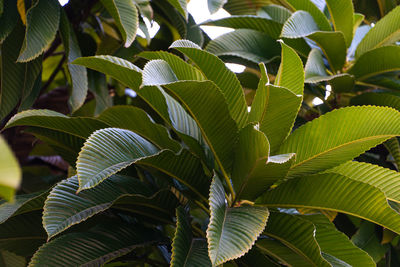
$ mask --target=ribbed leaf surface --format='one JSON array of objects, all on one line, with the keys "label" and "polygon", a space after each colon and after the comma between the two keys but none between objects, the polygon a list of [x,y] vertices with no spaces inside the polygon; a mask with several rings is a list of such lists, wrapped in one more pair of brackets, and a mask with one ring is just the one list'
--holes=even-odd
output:
[{"label": "ribbed leaf surface", "polygon": [[169,3],[177,9],[179,13],[181,13],[186,19],[187,17],[187,4],[186,0],[168,0]]},{"label": "ribbed leaf surface", "polygon": [[337,173],[345,176],[351,179],[359,181],[365,183],[369,184],[381,190],[389,200],[394,201],[400,203],[400,174],[395,171],[375,165],[362,162],[350,161],[345,163],[324,172],[327,173]]},{"label": "ribbed leaf surface", "polygon": [[114,19],[117,26],[125,42],[125,47],[129,47],[133,42],[136,36],[136,32],[139,24],[138,12],[135,5],[134,1],[128,0],[101,0],[102,3],[107,10]]},{"label": "ribbed leaf surface", "polygon": [[211,213],[210,222],[207,230],[208,248],[208,252],[213,266],[219,265],[227,261],[243,256],[246,252],[250,250],[257,238],[263,230],[266,224],[269,214],[268,209],[261,207],[246,206],[238,207],[228,207],[225,198],[225,192],[222,184],[218,177],[214,176],[210,191],[210,205]]},{"label": "ribbed leaf surface", "polygon": [[210,13],[212,14],[218,11],[227,1],[228,0],[208,0],[208,8]]},{"label": "ribbed leaf surface", "polygon": [[318,26],[319,29],[323,31],[329,31],[333,30],[328,20],[322,11],[310,0],[286,0],[286,2],[290,4],[293,9],[298,10],[302,10],[306,11],[311,14],[315,21]]},{"label": "ribbed leaf surface", "polygon": [[339,31],[343,33],[346,44],[346,47],[349,47],[352,41],[353,35],[353,23],[354,9],[353,4],[351,0],[326,0],[326,4],[330,14],[332,23],[335,31]]},{"label": "ribbed leaf surface", "polygon": [[367,33],[358,46],[355,54],[357,58],[364,54],[366,52],[372,49],[393,44],[400,39],[400,6],[398,6],[395,8],[383,18],[377,22],[375,26]]},{"label": "ribbed leaf surface", "polygon": [[137,179],[131,177],[117,176],[112,176],[101,184],[94,190],[86,190],[78,194],[76,193],[79,187],[77,175],[57,183],[51,191],[46,200],[43,213],[43,225],[50,239],[51,238],[70,227],[83,221],[111,207],[115,201],[123,196],[127,196],[135,194],[145,196],[151,196],[151,190]]},{"label": "ribbed leaf surface", "polygon": [[352,74],[359,80],[364,80],[368,78],[382,73],[387,72],[395,71],[400,69],[400,46],[385,46],[371,50],[363,54],[355,63],[348,73]]},{"label": "ribbed leaf surface", "polygon": [[279,149],[278,153],[296,153],[296,161],[289,173],[290,176],[297,176],[314,173],[333,167],[352,159],[360,154],[392,137],[396,136],[400,134],[400,113],[393,109],[385,107],[364,106],[360,107],[349,107],[335,110],[301,126],[293,132]]},{"label": "ribbed leaf surface", "polygon": [[178,79],[170,66],[167,62],[163,60],[158,59],[156,60],[152,60],[148,62],[147,63],[144,67],[142,74],[143,81],[142,82],[142,86],[159,86],[178,81]]},{"label": "ribbed leaf surface", "polygon": [[292,12],[286,8],[282,6],[272,4],[262,7],[257,13],[257,15],[268,19],[271,19],[282,24],[289,18]]},{"label": "ribbed leaf surface", "polygon": [[394,163],[397,168],[397,170],[399,170],[400,162],[400,145],[399,141],[397,137],[395,137],[388,140],[384,143],[384,145],[390,154],[392,155]]},{"label": "ribbed leaf surface", "polygon": [[312,223],[295,216],[283,213],[271,212],[267,225],[263,233],[264,234],[273,238],[281,242],[293,250],[294,253],[298,254],[306,260],[310,266],[330,266],[328,262],[321,256],[321,251],[315,236],[315,228]]},{"label": "ribbed leaf surface", "polygon": [[132,164],[136,161],[144,157],[156,154],[159,150],[152,144],[140,136],[130,131],[117,128],[107,128],[105,129],[95,131],[86,141],[77,159],[77,171],[79,182],[79,191],[91,188],[97,185],[107,178]]},{"label": "ribbed leaf surface", "polygon": [[272,2],[269,0],[250,0],[246,1],[238,0],[228,0],[226,4],[224,5],[224,9],[233,15],[252,14],[256,14],[257,12],[260,8],[270,4]]},{"label": "ribbed leaf surface", "polygon": [[54,39],[59,28],[60,14],[60,5],[58,1],[54,0],[40,0],[35,2],[27,12],[26,23],[26,31],[24,43],[18,58],[18,62],[23,62],[30,61],[44,52],[50,45]]},{"label": "ribbed leaf surface", "polygon": [[46,265],[50,267],[67,266],[100,266],[113,259],[128,253],[137,247],[141,247],[154,242],[158,241],[158,234],[152,230],[144,228],[139,225],[134,226],[126,225],[113,224],[110,230],[110,225],[100,225],[88,231],[67,234],[60,237],[41,246],[32,258],[29,264],[30,267]]},{"label": "ribbed leaf surface", "polygon": [[232,56],[239,57],[252,62],[257,63],[263,62],[266,63],[274,59],[280,55],[280,48],[276,41],[264,33],[247,29],[239,29],[220,36],[210,41],[205,49],[211,53],[218,56]]},{"label": "ribbed leaf surface", "polygon": [[193,117],[201,131],[209,147],[213,153],[218,164],[223,168],[225,172],[229,173],[232,166],[232,157],[233,147],[236,141],[238,129],[236,124],[230,115],[224,98],[221,92],[215,84],[209,81],[202,82],[190,81],[183,81],[165,85],[169,92],[178,99]]},{"label": "ribbed leaf surface", "polygon": [[364,251],[353,244],[346,235],[336,229],[335,225],[329,221],[327,217],[323,215],[306,215],[304,216],[296,216],[302,219],[307,220],[311,222],[315,225],[316,230],[315,237],[323,253],[323,257],[331,263],[332,263],[329,258],[324,255],[328,254],[352,266],[375,266],[373,259]]},{"label": "ribbed leaf surface", "polygon": [[0,151],[3,151],[0,154],[0,196],[5,199],[9,201],[13,199],[15,190],[18,188],[22,179],[22,173],[16,157],[14,155],[12,151],[8,146],[6,141],[5,141],[0,134]]},{"label": "ribbed leaf surface", "polygon": [[[292,128],[302,101],[302,97],[283,87],[269,85],[268,79],[265,66],[261,64],[261,77],[253,102],[249,117],[249,121],[259,123],[259,130],[265,133],[269,141],[271,153],[275,153],[289,134]],[[296,76],[287,73],[292,73],[297,69],[297,73],[300,77],[296,77],[292,85],[292,87],[300,88],[301,75],[304,75],[302,70],[299,68],[294,69],[286,65],[282,65],[282,69],[285,68],[285,74],[283,75]],[[284,80],[284,83],[289,85],[289,81]]]},{"label": "ribbed leaf surface", "polygon": [[128,86],[134,90],[138,90],[141,83],[141,70],[130,62],[126,60],[117,57],[109,56],[94,56],[92,57],[84,57],[76,59],[71,63],[74,64],[81,65],[98,71],[107,74]]},{"label": "ribbed leaf surface", "polygon": [[0,262],[2,262],[4,267],[25,267],[26,265],[26,259],[11,252],[5,250],[1,250],[0,253]]},{"label": "ribbed leaf surface", "polygon": [[208,255],[207,244],[206,240],[200,239],[194,239],[192,233],[191,226],[187,218],[188,214],[186,212],[183,207],[178,207],[176,212],[177,216],[177,225],[175,234],[172,245],[171,267],[188,267],[205,266],[203,267],[211,266],[211,262]]},{"label": "ribbed leaf surface", "polygon": [[312,208],[323,209],[341,212],[365,219],[387,228],[397,233],[400,233],[400,217],[388,204],[384,194],[377,188],[365,183],[359,182],[338,174],[319,174],[311,176],[291,179],[280,185],[275,189],[268,192],[259,198],[258,202],[268,207],[281,207]]},{"label": "ribbed leaf surface", "polygon": [[350,100],[351,105],[369,105],[384,106],[391,107],[395,109],[400,111],[400,96],[389,92],[388,93],[384,92],[365,92],[361,94],[351,98],[351,102]]},{"label": "ribbed leaf surface", "polygon": [[346,52],[346,47],[345,40],[341,32],[320,31],[316,23],[313,18],[308,12],[304,11],[297,11],[286,21],[282,29],[281,37],[290,38],[301,38],[306,37],[316,42],[321,48],[327,58],[329,63],[333,70],[340,70],[343,66],[345,62]]},{"label": "ribbed leaf surface", "polygon": [[307,59],[307,61],[305,67],[305,82],[310,83],[315,83],[323,81],[330,78],[330,77],[326,72],[321,52],[316,48],[312,49]]},{"label": "ribbed leaf surface", "polygon": [[11,32],[17,22],[18,17],[18,13],[17,9],[16,0],[11,0],[9,1],[4,1],[3,6],[3,14],[0,15],[0,44],[2,43]]},{"label": "ribbed leaf surface", "polygon": [[247,108],[242,88],[239,81],[233,72],[232,72],[225,66],[224,62],[214,55],[202,50],[193,43],[186,40],[177,40],[169,47],[175,49],[181,52],[190,58],[197,65],[207,78],[212,81],[218,86],[225,97],[229,112],[240,128],[244,126],[247,121]]}]

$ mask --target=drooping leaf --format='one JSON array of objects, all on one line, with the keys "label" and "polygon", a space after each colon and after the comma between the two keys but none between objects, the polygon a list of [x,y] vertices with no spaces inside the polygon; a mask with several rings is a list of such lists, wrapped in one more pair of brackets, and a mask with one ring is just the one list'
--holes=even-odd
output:
[{"label": "drooping leaf", "polygon": [[220,36],[210,41],[205,49],[214,55],[222,57],[227,56],[232,56],[239,57],[257,64],[261,62],[267,63],[279,56],[280,52],[279,46],[275,40],[263,33],[257,31],[246,29],[239,29]]},{"label": "drooping leaf", "polygon": [[398,6],[395,8],[383,18],[377,22],[375,26],[368,32],[359,44],[355,53],[356,58],[358,58],[368,51],[377,48],[384,46],[391,45],[400,39],[400,7]]},{"label": "drooping leaf", "polygon": [[221,182],[217,176],[214,176],[211,186],[210,193],[210,205],[211,213],[210,222],[207,231],[208,251],[213,267],[233,259],[243,256],[253,245],[257,238],[263,230],[267,221],[269,213],[268,209],[261,207],[250,206],[232,207],[227,206],[225,198],[225,191]]},{"label": "drooping leaf", "polygon": [[328,20],[322,11],[314,4],[312,0],[286,0],[286,2],[290,4],[293,9],[298,10],[302,10],[306,11],[311,14],[313,18],[318,26],[319,29],[323,31],[331,31],[332,29],[330,24]]},{"label": "drooping leaf", "polygon": [[286,21],[282,29],[281,36],[288,38],[302,38],[306,37],[314,41],[321,48],[325,55],[331,67],[335,71],[340,70],[343,66],[345,62],[346,56],[346,45],[344,37],[341,32],[321,31],[318,27],[313,18],[308,12],[304,11],[297,11]]},{"label": "drooping leaf", "polygon": [[392,137],[399,135],[400,113],[393,109],[385,107],[364,106],[362,107],[349,107],[335,110],[325,114],[318,118],[301,126],[292,133],[279,149],[278,153],[296,153],[296,161],[289,172],[289,176],[297,176],[314,173],[333,167],[352,159],[367,150],[379,144]]},{"label": "drooping leaf", "polygon": [[137,30],[139,23],[139,17],[137,9],[133,1],[129,0],[101,0],[102,3],[107,10],[114,19],[117,26],[125,42],[125,47],[129,47],[135,39]]},{"label": "drooping leaf", "polygon": [[383,47],[377,48],[364,53],[363,55],[358,58],[352,68],[348,70],[348,73],[353,74],[357,80],[364,80],[371,77],[382,73],[387,72],[395,71],[400,69],[399,59],[400,59],[400,46],[385,46]]},{"label": "drooping leaf", "polygon": [[[47,266],[57,266],[74,265],[79,266],[92,264],[93,265],[101,265],[115,258],[128,253],[137,247],[141,247],[155,242],[159,240],[158,233],[151,229],[147,229],[140,225],[135,225],[113,224],[112,230],[107,224],[99,225],[87,231],[66,234],[43,245],[39,249],[32,258],[29,264],[30,267],[46,265]],[[67,250],[60,248],[69,248]]]},{"label": "drooping leaf", "polygon": [[207,246],[207,242],[203,239],[193,238],[191,227],[187,217],[188,215],[183,207],[178,207],[176,211],[177,217],[177,223],[175,235],[172,244],[171,267],[175,267],[204,266],[204,267],[211,266],[211,262],[208,255]]},{"label": "drooping leaf", "polygon": [[224,5],[224,9],[233,15],[255,15],[259,9],[265,6],[270,4],[272,2],[269,0],[248,0],[244,1],[240,0],[228,0],[226,4]]},{"label": "drooping leaf", "polygon": [[[261,77],[253,102],[249,116],[249,122],[258,122],[260,131],[264,132],[269,140],[271,153],[275,153],[292,129],[294,122],[302,101],[302,97],[283,87],[270,85],[268,79],[265,65],[260,65]],[[296,71],[299,76],[304,75],[302,70],[295,65],[283,63],[282,68],[286,75],[293,72],[291,71]],[[294,88],[299,89],[301,84],[296,80],[302,80],[301,77],[297,77],[294,82],[285,80],[282,82],[293,87]]]},{"label": "drooping leaf", "polygon": [[181,15],[187,19],[188,14],[187,9],[187,1],[185,0],[168,0],[168,2],[178,10]]},{"label": "drooping leaf", "polygon": [[[298,254],[306,260],[310,266],[330,266],[328,262],[321,256],[321,251],[315,236],[315,227],[312,223],[295,216],[283,213],[271,212],[267,225],[263,233],[264,234],[273,238],[281,242],[293,250],[293,253]],[[262,240],[256,243],[262,246],[263,242]]]},{"label": "drooping leaf", "polygon": [[336,211],[348,214],[365,219],[385,227],[397,233],[400,233],[400,219],[398,215],[388,204],[384,194],[377,188],[365,183],[359,182],[338,174],[326,173],[328,174],[319,174],[311,176],[305,176],[298,178],[289,180],[281,184],[275,189],[267,192],[259,198],[257,202],[268,207],[280,207],[287,208],[291,207],[300,208],[315,208],[325,210]]},{"label": "drooping leaf", "polygon": [[397,137],[394,137],[385,142],[384,145],[393,158],[393,162],[397,169],[398,170],[399,170],[400,162],[400,144]]},{"label": "drooping leaf", "polygon": [[5,141],[1,135],[0,137],[0,149],[2,152],[0,155],[0,197],[1,197],[8,201],[12,200],[15,192],[18,188],[20,184],[22,176],[22,173],[17,160]]},{"label": "drooping leaf", "polygon": [[39,0],[32,5],[27,12],[26,19],[26,33],[24,42],[17,60],[19,62],[26,62],[35,59],[47,49],[55,38],[59,26],[60,18],[60,5],[58,1],[54,0]]},{"label": "drooping leaf", "polygon": [[25,1],[23,0],[17,0],[17,6],[18,12],[20,16],[21,20],[24,25],[26,25],[26,14]]},{"label": "drooping leaf", "polygon": [[[74,112],[78,109],[83,105],[86,98],[87,93],[88,89],[88,80],[87,71],[85,67],[73,64],[68,64],[69,73],[71,77],[72,83],[72,92],[69,101],[71,107],[71,111]],[[81,57],[81,52],[74,32],[71,26],[65,13],[61,11],[60,29],[61,35],[66,53],[68,63],[70,63],[77,58]]]},{"label": "drooping leaf", "polygon": [[234,73],[229,70],[219,58],[203,50],[192,42],[185,40],[177,40],[169,47],[175,49],[181,52],[190,58],[202,71],[207,78],[215,83],[220,89],[228,105],[228,110],[232,117],[236,122],[239,128],[243,127],[247,121],[247,115],[246,104],[243,91],[241,87],[240,83]]},{"label": "drooping leaf", "polygon": [[112,96],[110,95],[106,80],[106,76],[104,74],[89,70],[88,72],[87,70],[88,80],[88,89],[93,93],[96,103],[95,112],[94,110],[94,115],[98,115],[99,114],[108,108],[112,106],[113,102]]},{"label": "drooping leaf", "polygon": [[97,130],[87,139],[77,159],[77,171],[79,182],[79,191],[94,187],[110,176],[131,165],[136,161],[144,157],[154,155],[159,151],[158,148],[145,139],[131,131],[117,128],[107,128],[105,129]]},{"label": "drooping leaf", "polygon": [[352,41],[353,37],[353,23],[354,9],[353,4],[351,0],[326,0],[326,4],[330,14],[332,23],[335,31],[339,31],[343,33],[346,44],[346,47],[349,47]]},{"label": "drooping leaf", "polygon": [[18,17],[18,13],[17,9],[16,0],[12,0],[14,1],[4,1],[3,6],[3,14],[0,15],[0,44],[3,43],[3,42],[12,31],[17,22]]},{"label": "drooping leaf", "polygon": [[286,8],[282,6],[271,4],[266,6],[265,6],[258,10],[257,15],[268,19],[271,19],[282,24],[289,18],[292,12]]}]

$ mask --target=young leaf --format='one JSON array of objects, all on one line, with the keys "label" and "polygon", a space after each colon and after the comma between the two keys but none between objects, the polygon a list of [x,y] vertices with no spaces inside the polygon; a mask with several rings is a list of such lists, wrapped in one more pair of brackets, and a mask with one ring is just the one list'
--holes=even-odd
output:
[{"label": "young leaf", "polygon": [[79,182],[79,191],[94,187],[110,176],[131,165],[138,160],[144,157],[153,155],[159,152],[159,149],[142,137],[130,131],[117,128],[108,128],[95,131],[86,141],[77,159],[77,171]]},{"label": "young leaf", "polygon": [[114,19],[117,26],[125,42],[125,47],[129,47],[135,39],[138,26],[139,22],[139,17],[137,9],[133,1],[129,0],[101,0],[102,3],[107,10]]},{"label": "young leaf", "polygon": [[353,37],[353,23],[354,9],[353,4],[351,0],[326,0],[326,4],[328,9],[331,16],[332,23],[335,31],[339,31],[343,33],[346,44],[346,47],[349,47],[352,41]]},{"label": "young leaf", "polygon": [[219,178],[215,175],[212,182],[210,190],[210,205],[211,213],[210,222],[207,229],[208,249],[209,254],[213,267],[233,259],[239,258],[249,251],[257,238],[263,230],[266,224],[269,214],[268,209],[261,207],[246,206],[236,207],[228,207],[225,198],[225,190]]},{"label": "young leaf", "polygon": [[363,107],[349,107],[335,110],[325,114],[318,118],[301,126],[292,133],[279,149],[278,153],[296,153],[296,161],[289,172],[291,177],[314,173],[333,167],[352,159],[367,150],[381,143],[390,138],[400,134],[400,113],[393,109],[385,107],[361,106]]},{"label": "young leaf", "polygon": [[19,62],[25,62],[33,60],[45,51],[50,45],[54,39],[59,28],[60,16],[60,5],[58,1],[54,0],[39,0],[33,3],[33,4],[27,12],[26,25],[26,33],[24,42],[17,60]]},{"label": "young leaf", "polygon": [[211,262],[209,256],[208,258],[207,244],[206,240],[196,238],[193,238],[191,226],[188,220],[188,214],[181,205],[176,210],[177,223],[175,235],[172,244],[171,267],[183,267],[198,266],[202,266],[206,267],[211,266]]},{"label": "young leaf", "polygon": [[377,188],[365,183],[359,182],[338,174],[328,173],[326,174],[319,174],[311,176],[304,176],[300,178],[291,179],[279,185],[276,189],[269,191],[260,197],[257,202],[267,207],[298,208],[313,208],[341,212],[365,219],[387,228],[397,233],[400,233],[400,219],[398,215],[388,204],[384,194]]},{"label": "young leaf", "polygon": [[0,151],[3,151],[0,154],[0,196],[10,202],[13,199],[15,191],[19,186],[22,178],[22,173],[17,160],[11,150],[8,146],[5,140],[0,135]]}]

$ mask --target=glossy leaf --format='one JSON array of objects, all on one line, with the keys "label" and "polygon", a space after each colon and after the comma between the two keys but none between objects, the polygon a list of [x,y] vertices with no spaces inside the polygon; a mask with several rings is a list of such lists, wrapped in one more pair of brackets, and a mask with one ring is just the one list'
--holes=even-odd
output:
[{"label": "glossy leaf", "polygon": [[278,153],[296,153],[296,161],[289,172],[289,176],[297,176],[314,173],[333,167],[352,159],[362,153],[392,137],[397,136],[399,132],[398,126],[400,122],[400,114],[398,111],[384,107],[362,106],[364,107],[349,107],[340,109],[327,113],[316,119],[301,126],[292,133],[279,149]]},{"label": "glossy leaf", "polygon": [[60,5],[58,1],[54,0],[40,0],[35,2],[27,12],[25,39],[17,60],[19,62],[25,62],[33,60],[45,51],[50,46],[56,35],[59,26],[60,16]]},{"label": "glossy leaf", "polygon": [[243,256],[253,245],[257,238],[265,227],[269,214],[268,209],[261,207],[246,206],[236,207],[228,207],[225,200],[225,192],[222,184],[218,177],[214,176],[210,191],[210,205],[211,213],[210,222],[207,230],[208,248],[209,255],[213,266],[219,265],[227,261]]},{"label": "glossy leaf", "polygon": [[19,186],[22,179],[22,173],[20,167],[16,158],[4,139],[0,135],[0,149],[2,152],[0,155],[0,196],[6,200],[10,201],[13,199],[15,191]]},{"label": "glossy leaf", "polygon": [[105,0],[101,0],[102,3],[107,10],[114,19],[117,26],[125,42],[125,47],[129,47],[135,39],[138,26],[139,22],[137,9],[133,1],[129,0],[113,0],[109,1]]},{"label": "glossy leaf", "polygon": [[[398,215],[388,204],[384,194],[378,189],[368,184],[353,180],[342,175],[329,173],[327,174],[321,174],[310,176],[304,176],[300,178],[291,179],[280,185],[275,189],[268,192],[261,196],[257,202],[268,207],[277,207],[288,208],[292,207],[299,208],[313,208],[341,212],[365,219],[385,227],[397,233],[400,233],[400,219]],[[348,196],[343,199],[343,195]]]}]

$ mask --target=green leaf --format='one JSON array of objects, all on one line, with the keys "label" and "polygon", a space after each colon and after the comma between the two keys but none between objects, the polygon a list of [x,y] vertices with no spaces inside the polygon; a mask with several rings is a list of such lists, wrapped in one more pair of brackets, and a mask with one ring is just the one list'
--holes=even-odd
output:
[{"label": "green leaf", "polygon": [[257,64],[261,62],[267,63],[273,60],[280,55],[280,48],[276,41],[266,34],[257,31],[245,29],[239,29],[220,36],[210,41],[205,49],[214,55],[222,57],[227,56],[232,56],[239,57]]},{"label": "green leaf", "polygon": [[130,106],[113,106],[102,113],[96,118],[99,120],[109,125],[107,126],[130,130],[140,135],[153,143],[153,144],[161,149],[166,148],[176,152],[180,149],[180,145],[176,141],[172,140],[166,128],[161,125],[154,123],[147,114],[143,110],[136,107]]},{"label": "green leaf", "polygon": [[143,70],[142,77],[143,79],[142,86],[157,86],[175,82],[179,80],[178,79],[175,74],[174,72],[167,62],[163,60],[152,60],[148,62],[147,63]]},{"label": "green leaf", "polygon": [[127,167],[144,157],[156,154],[159,150],[151,143],[135,133],[130,131],[117,128],[107,128],[105,129],[97,130],[87,139],[77,159],[77,171],[79,182],[79,191],[94,187],[110,176]]},{"label": "green leaf", "polygon": [[17,105],[20,101],[24,102],[24,101],[32,91],[36,80],[40,75],[42,64],[42,59],[38,58],[28,63],[18,63],[16,62],[20,48],[23,42],[23,29],[21,24],[19,23],[11,33],[9,37],[3,43],[1,47],[1,78],[0,101],[0,120],[7,116]]},{"label": "green leaf", "polygon": [[206,240],[194,238],[191,230],[191,226],[188,220],[188,215],[183,207],[178,207],[176,211],[177,221],[177,225],[175,235],[172,244],[171,267],[175,267],[204,266],[204,267],[211,266],[211,262],[208,256],[207,244]]},{"label": "green leaf", "polygon": [[261,8],[257,13],[258,16],[273,20],[282,24],[289,18],[292,12],[284,7],[272,4],[271,4]]},{"label": "green leaf", "polygon": [[400,96],[391,93],[381,92],[366,92],[351,98],[353,99],[350,100],[351,105],[369,105],[384,106],[391,107],[399,111],[400,111]]},{"label": "green leaf", "polygon": [[383,47],[377,48],[364,53],[362,56],[360,56],[353,66],[348,71],[348,73],[353,74],[357,80],[364,80],[371,77],[382,73],[387,72],[395,71],[400,69],[400,46],[385,46]]},{"label": "green leaf", "polygon": [[400,203],[400,174],[395,171],[375,165],[362,162],[350,161],[345,163],[324,172],[329,173],[335,173],[343,175],[351,179],[366,183],[379,189],[384,193],[387,199]]},{"label": "green leaf", "polygon": [[[67,234],[62,236],[43,245],[39,249],[32,258],[29,264],[30,267],[45,265],[51,267],[70,265],[71,266],[93,265],[98,266],[108,262],[113,259],[128,253],[137,247],[141,247],[155,242],[159,240],[158,234],[153,230],[145,228],[139,225],[134,226],[115,223],[110,230],[110,225],[99,225],[87,231]],[[61,248],[68,248],[67,250]]]},{"label": "green leaf", "polygon": [[40,192],[36,192],[31,194],[17,195],[13,202],[9,202],[3,201],[0,205],[0,224],[5,222],[11,217],[37,210],[41,210],[43,208],[44,202],[48,194],[48,191],[42,193]]},{"label": "green leaf", "polygon": [[341,32],[320,31],[312,16],[308,12],[304,11],[297,11],[286,21],[282,29],[281,36],[288,38],[302,38],[306,37],[316,42],[318,46],[322,49],[331,67],[335,71],[340,70],[343,66],[345,62],[346,58],[346,46],[344,37]]},{"label": "green leaf", "polygon": [[304,81],[304,74],[302,61],[295,51],[284,43],[280,43],[282,44],[282,48],[281,63],[278,72],[276,76],[275,83],[276,86],[284,87],[290,90],[296,95],[303,95]]},{"label": "green leaf", "polygon": [[356,51],[356,58],[358,58],[368,51],[377,48],[384,46],[391,45],[400,39],[400,6],[397,6],[383,18],[377,22],[373,28],[368,32],[359,44]]},{"label": "green leaf", "polygon": [[22,179],[22,173],[17,160],[13,153],[1,135],[0,138],[0,151],[3,151],[0,155],[0,196],[6,200],[11,201],[14,197],[15,190],[18,189]]},{"label": "green leaf", "polygon": [[317,214],[313,215],[295,216],[297,217],[312,222],[315,226],[316,230],[315,237],[321,249],[323,257],[331,263],[328,257],[324,256],[327,254],[331,255],[344,262],[352,266],[375,266],[375,264],[371,257],[364,251],[353,244],[345,234],[337,230],[334,224],[330,222],[326,216]]},{"label": "green leaf", "polygon": [[[296,216],[282,213],[271,212],[267,225],[263,233],[264,234],[273,238],[281,242],[290,248],[295,253],[300,255],[311,266],[330,266],[326,260],[322,257],[320,248],[315,236],[315,228],[313,224]],[[261,239],[257,244],[261,247],[263,243]]]},{"label": "green leaf", "polygon": [[352,159],[362,153],[392,137],[399,135],[400,115],[398,111],[385,107],[364,106],[360,107],[349,107],[335,110],[325,114],[318,118],[305,124],[294,131],[283,144],[278,151],[280,154],[289,153],[296,153],[296,161],[289,172],[291,177],[314,173],[333,167]]},{"label": "green leaf", "polygon": [[315,48],[313,48],[308,56],[307,61],[305,67],[305,82],[308,83],[317,83],[323,81],[328,80],[332,77],[331,76],[327,74],[323,60],[322,54],[321,53],[319,49]]},{"label": "green leaf", "polygon": [[185,0],[168,0],[168,1],[172,6],[176,8],[181,15],[187,19],[188,15],[187,8],[187,1]]},{"label": "green leaf", "polygon": [[387,228],[397,233],[400,233],[400,217],[388,204],[384,194],[378,189],[368,184],[353,180],[344,176],[337,174],[327,173],[329,174],[320,174],[293,179],[291,179],[281,184],[275,189],[268,192],[261,196],[257,202],[268,207],[281,207],[286,208],[290,207],[299,208],[313,208],[341,212],[365,219]]},{"label": "green leaf", "polygon": [[212,182],[210,192],[210,205],[211,213],[210,222],[207,229],[208,249],[209,254],[213,267],[233,259],[243,256],[246,252],[250,250],[254,243],[265,227],[269,214],[268,209],[261,207],[248,206],[234,207],[228,207],[225,198],[225,191],[219,178],[215,175]]},{"label": "green leaf", "polygon": [[352,41],[353,37],[353,23],[354,9],[353,4],[351,0],[326,0],[326,4],[330,14],[332,23],[335,31],[339,31],[343,33],[346,44],[346,47],[349,47]]},{"label": "green leaf", "polygon": [[25,267],[26,265],[26,259],[11,252],[5,250],[1,250],[0,253],[0,262],[2,262],[4,267]]},{"label": "green leaf", "polygon": [[218,11],[227,1],[228,0],[208,0],[208,9],[211,14],[212,14]]},{"label": "green leaf", "polygon": [[[86,98],[87,93],[88,89],[88,80],[87,71],[85,67],[73,64],[68,64],[68,70],[71,77],[72,83],[72,91],[71,95],[69,99],[69,103],[71,107],[71,112],[75,112],[77,110],[83,105]],[[60,30],[63,43],[66,53],[67,58],[69,63],[82,56],[78,43],[77,39],[65,13],[61,12]]]},{"label": "green leaf", "polygon": [[390,139],[384,143],[385,148],[386,148],[393,158],[393,162],[397,169],[398,170],[399,170],[400,162],[400,144],[397,137],[395,137]]},{"label": "green leaf", "polygon": [[117,26],[125,42],[125,47],[129,47],[135,39],[137,30],[139,23],[139,16],[134,1],[130,0],[101,0],[102,3],[107,10],[114,19]]},{"label": "green leaf", "polygon": [[319,29],[323,31],[329,31],[333,30],[328,20],[322,11],[310,0],[286,0],[286,1],[293,9],[298,10],[302,10],[306,11],[311,14],[313,18],[318,26]]},{"label": "green leaf", "polygon": [[233,72],[231,72],[219,58],[203,50],[192,42],[185,40],[177,40],[169,47],[175,49],[181,52],[191,59],[201,70],[207,78],[215,83],[219,87],[225,98],[228,105],[229,112],[238,125],[239,129],[243,127],[247,121],[247,106],[245,100],[243,91],[239,81]]},{"label": "green leaf", "polygon": [[151,195],[151,190],[136,178],[120,176],[114,175],[99,185],[93,190],[86,190],[78,194],[76,194],[79,187],[78,178],[74,176],[60,182],[52,189],[45,202],[43,214],[43,225],[47,233],[49,238],[51,238],[74,225],[82,222],[93,216],[110,208],[116,201],[122,197],[139,195],[143,197]]},{"label": "green leaf", "polygon": [[21,51],[17,60],[19,62],[25,62],[33,60],[45,51],[50,45],[54,39],[59,28],[60,14],[60,5],[58,1],[54,0],[37,0],[27,12],[26,30],[25,39]]},{"label": "green leaf", "polygon": [[[271,153],[275,153],[285,139],[289,134],[293,126],[294,122],[302,101],[302,97],[294,94],[293,92],[285,88],[271,85],[270,86],[265,66],[266,65],[260,64],[261,78],[253,102],[249,116],[249,121],[259,123],[259,130],[265,133],[269,141]],[[292,68],[288,68],[289,71]]]},{"label": "green leaf", "polygon": [[255,15],[259,9],[272,3],[271,2],[270,0],[249,0],[245,1],[239,0],[228,0],[226,4],[224,5],[224,9],[233,15],[244,15],[248,14]]},{"label": "green leaf", "polygon": [[5,1],[3,4],[3,14],[0,15],[0,44],[3,43],[3,42],[12,31],[15,26],[17,22],[18,16],[16,1],[17,0],[12,0],[14,1]]}]

